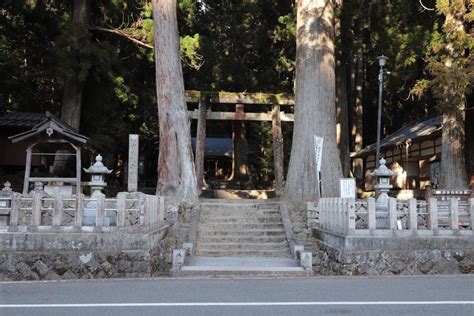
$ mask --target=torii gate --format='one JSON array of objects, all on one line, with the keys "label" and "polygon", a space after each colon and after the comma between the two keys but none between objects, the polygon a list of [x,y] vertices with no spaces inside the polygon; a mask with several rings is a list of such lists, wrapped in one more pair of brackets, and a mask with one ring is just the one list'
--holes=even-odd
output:
[{"label": "torii gate", "polygon": [[[278,193],[282,192],[284,180],[283,159],[283,139],[281,125],[281,121],[294,122],[294,115],[281,111],[281,106],[294,106],[294,97],[284,94],[246,93],[216,92],[209,92],[188,90],[186,93],[186,103],[198,103],[200,109],[192,111],[188,111],[190,118],[198,120],[196,142],[196,155],[195,160],[196,174],[199,190],[202,188],[204,176],[204,151],[206,135],[206,120],[259,121],[272,121],[272,130],[274,153],[274,168],[276,191]],[[250,113],[246,113],[244,109],[245,105],[255,105],[272,106],[272,112]],[[209,106],[212,104],[235,104],[235,112],[230,112],[214,111],[208,110]]]}]

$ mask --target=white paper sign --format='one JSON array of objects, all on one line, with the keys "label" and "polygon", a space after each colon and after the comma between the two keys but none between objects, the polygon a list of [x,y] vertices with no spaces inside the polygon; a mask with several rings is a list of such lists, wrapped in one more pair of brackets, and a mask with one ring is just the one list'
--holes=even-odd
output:
[{"label": "white paper sign", "polygon": [[322,157],[323,143],[323,138],[314,135],[314,143],[315,155],[317,167],[317,172],[320,172],[321,170]]},{"label": "white paper sign", "polygon": [[354,178],[341,178],[340,181],[340,197],[343,198],[356,198],[356,183]]}]

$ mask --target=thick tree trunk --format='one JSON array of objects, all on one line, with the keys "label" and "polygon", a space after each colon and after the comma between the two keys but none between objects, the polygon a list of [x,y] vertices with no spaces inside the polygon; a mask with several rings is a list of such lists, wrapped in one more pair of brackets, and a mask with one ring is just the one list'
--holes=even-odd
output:
[{"label": "thick tree trunk", "polygon": [[350,155],[349,144],[349,134],[348,111],[347,95],[346,74],[346,67],[342,65],[340,61],[336,67],[336,100],[337,130],[337,141],[338,147],[340,154],[341,164],[343,175],[347,177],[350,173],[350,160],[349,153]]},{"label": "thick tree trunk", "polygon": [[[64,84],[63,99],[61,118],[72,127],[79,131],[81,114],[82,92],[82,84],[78,78],[68,78]],[[73,17],[72,22],[80,24],[87,27],[89,23],[89,9],[88,0],[73,0]]]},{"label": "thick tree trunk", "polygon": [[336,142],[335,83],[335,77],[333,9],[332,1],[322,0],[297,0],[297,27],[295,117],[292,148],[286,185],[288,199],[301,202],[315,200],[319,198],[314,149],[314,135],[324,138],[324,147],[322,153],[321,179],[323,195],[328,196],[336,196],[338,192],[339,179],[342,175],[340,160]]},{"label": "thick tree trunk", "polygon": [[[347,57],[341,43],[339,42],[336,58],[337,59],[336,66],[336,117],[337,123],[336,127],[337,135],[337,142],[340,155],[342,171],[344,176],[347,177],[350,175],[351,164],[350,163],[350,135],[348,111],[347,71],[346,62]],[[335,22],[335,34],[336,38],[340,37],[341,27],[340,22],[340,18],[343,2],[342,0],[336,0],[336,6],[337,12]]]},{"label": "thick tree trunk", "polygon": [[[65,80],[63,91],[63,100],[61,110],[61,119],[70,126],[79,131],[80,127],[83,83],[78,78],[70,77]],[[88,0],[74,0],[73,2],[72,23],[77,23],[87,27],[89,23],[89,9]],[[66,156],[56,155],[53,165],[53,174],[57,176],[63,176],[67,175],[68,169],[68,161],[71,161]],[[67,150],[58,150],[57,153],[67,153]]]},{"label": "thick tree trunk", "polygon": [[[232,126],[233,151],[232,154],[232,173],[229,180],[234,181],[244,181],[248,180],[248,153],[246,131],[246,126],[244,121],[238,120],[234,120]],[[235,118],[243,118],[245,115],[244,108],[244,104],[236,104],[235,111]]]},{"label": "thick tree trunk", "polygon": [[197,183],[197,188],[198,194],[201,194],[204,183],[205,185],[204,174],[204,168],[205,150],[206,128],[207,104],[207,102],[199,102],[199,114],[197,127],[196,146],[195,154],[196,152],[195,163]]},{"label": "thick tree trunk", "polygon": [[467,188],[468,182],[466,169],[464,149],[465,139],[465,126],[464,128],[465,111],[461,110],[454,113],[445,113],[443,116],[442,141],[442,145],[440,181],[440,187],[446,189],[460,189]]},{"label": "thick tree trunk", "polygon": [[284,161],[283,142],[283,138],[281,125],[280,114],[280,105],[274,105],[272,109],[272,133],[273,141],[274,163],[275,191],[277,195],[281,195],[284,188],[283,186],[284,182]]},{"label": "thick tree trunk", "polygon": [[153,0],[154,28],[154,34],[157,98],[159,125],[160,147],[158,163],[158,178],[157,193],[176,198],[192,201],[197,198],[197,185],[191,145],[190,128],[190,122],[187,114],[182,69],[179,56],[179,40],[177,23],[176,0]]}]

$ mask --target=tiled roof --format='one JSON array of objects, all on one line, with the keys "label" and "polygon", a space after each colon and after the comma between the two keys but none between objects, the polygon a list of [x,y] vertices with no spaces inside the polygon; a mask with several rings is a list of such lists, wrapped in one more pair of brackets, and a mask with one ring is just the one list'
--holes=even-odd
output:
[{"label": "tiled roof", "polygon": [[9,112],[3,115],[0,114],[0,128],[15,128],[30,129],[41,122],[46,119],[46,113],[18,112]]},{"label": "tiled roof", "polygon": [[[379,142],[381,148],[387,147],[391,147],[403,144],[408,141],[408,142],[412,142],[418,139],[422,138],[427,137],[436,133],[441,132],[443,120],[441,114],[440,116],[430,117],[426,119],[413,122],[405,125],[393,133],[387,136]],[[376,150],[376,144],[374,143],[364,148],[358,152],[352,154],[351,157],[360,157],[368,155]]]},{"label": "tiled roof", "polygon": [[49,112],[43,113],[12,112],[11,112],[10,112],[0,117],[0,128],[11,128],[23,130],[21,133],[9,137],[14,143],[40,134],[46,131],[55,131],[64,136],[80,143],[86,143],[88,138],[80,134],[73,128]]}]

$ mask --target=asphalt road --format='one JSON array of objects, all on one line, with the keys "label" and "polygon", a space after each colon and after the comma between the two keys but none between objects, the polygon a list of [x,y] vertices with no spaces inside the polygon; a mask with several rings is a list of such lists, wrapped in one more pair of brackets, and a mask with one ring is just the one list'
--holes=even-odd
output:
[{"label": "asphalt road", "polygon": [[474,315],[474,276],[428,276],[424,277],[387,277],[383,278],[341,277],[327,278],[319,277],[295,279],[172,279],[168,278],[150,279],[41,282],[22,282],[0,283],[0,315],[162,315],[325,315]]}]

